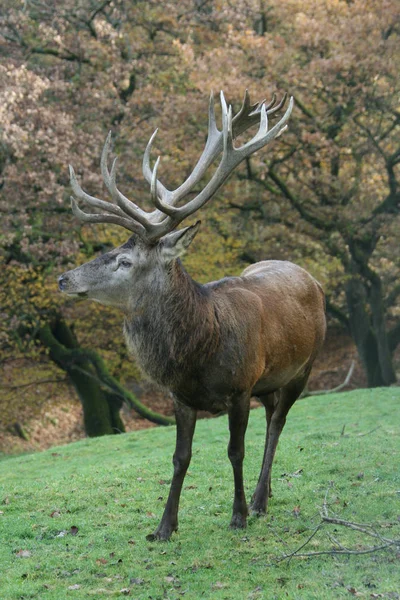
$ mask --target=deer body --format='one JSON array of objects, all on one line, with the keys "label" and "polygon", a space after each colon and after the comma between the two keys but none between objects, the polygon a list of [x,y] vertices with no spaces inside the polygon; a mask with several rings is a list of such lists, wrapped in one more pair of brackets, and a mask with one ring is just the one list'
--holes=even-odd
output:
[{"label": "deer body", "polygon": [[[143,172],[150,184],[155,211],[147,213],[123,196],[115,185],[115,160],[110,173],[107,163],[110,142],[108,137],[102,156],[101,165],[104,180],[116,204],[111,204],[88,195],[80,187],[71,168],[71,183],[76,196],[90,206],[106,210],[105,215],[83,213],[73,200],[73,212],[84,221],[117,223],[134,233],[127,243],[61,276],[59,282],[61,291],[118,307],[125,315],[124,332],[127,345],[147,375],[173,393],[177,426],[176,447],[173,460],[174,472],[167,503],[159,527],[148,539],[168,539],[178,526],[178,505],[184,478],[190,461],[197,411],[228,412],[230,435],[228,454],[234,473],[234,497],[231,527],[245,527],[248,512],[243,483],[244,439],[248,420],[251,395],[258,397],[266,410],[267,430],[262,468],[250,506],[255,514],[265,514],[271,490],[271,470],[277,444],[289,410],[304,388],[314,360],[325,336],[325,311],[323,291],[313,277],[300,267],[285,261],[263,261],[250,266],[238,277],[231,277],[203,285],[194,281],[181,265],[180,258],[197,234],[200,222],[175,232],[177,224],[204,205],[241,160],[278,135],[284,128],[293,106],[292,100],[284,117],[269,131],[266,116],[277,112],[285,103],[250,106],[247,93],[241,109],[234,118],[222,95],[223,129],[220,133],[216,128],[212,102],[210,103],[208,140],[202,156],[186,182],[173,192],[168,191],[157,179],[158,160],[151,171],[149,159],[152,137],[144,155]],[[191,189],[222,151],[222,161],[207,186],[183,207],[175,206]],[[260,132],[248,143],[237,149],[233,145],[233,138],[253,124],[260,118]]]},{"label": "deer body", "polygon": [[[289,262],[271,261],[260,262],[246,269],[242,275],[203,285],[193,281],[177,259],[156,285],[153,281],[145,292],[140,285],[140,297],[135,301],[134,308],[126,311],[124,330],[126,342],[145,373],[158,383],[170,389],[180,401],[194,409],[216,413],[228,410],[232,399],[239,390],[248,390],[253,395],[270,393],[282,387],[306,370],[312,363],[324,337],[323,295],[319,285],[306,271]],[[319,310],[316,318],[308,310],[310,299]]]}]

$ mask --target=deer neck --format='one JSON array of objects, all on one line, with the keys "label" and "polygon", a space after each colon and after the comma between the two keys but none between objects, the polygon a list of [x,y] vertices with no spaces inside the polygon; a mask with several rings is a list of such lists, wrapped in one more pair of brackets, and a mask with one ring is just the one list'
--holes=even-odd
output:
[{"label": "deer neck", "polygon": [[191,369],[197,369],[210,355],[218,344],[218,324],[210,294],[206,287],[194,281],[185,270],[178,258],[168,268],[157,273],[153,279],[148,281],[135,297],[125,319],[124,332],[128,347],[135,356],[144,373],[158,383],[174,389]]}]

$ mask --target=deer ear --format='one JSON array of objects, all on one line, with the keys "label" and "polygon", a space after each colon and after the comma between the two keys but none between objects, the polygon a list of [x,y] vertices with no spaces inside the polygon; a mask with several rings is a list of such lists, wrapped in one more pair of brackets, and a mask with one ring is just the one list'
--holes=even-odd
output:
[{"label": "deer ear", "polygon": [[200,227],[201,221],[199,220],[193,225],[169,234],[163,237],[160,246],[161,254],[167,261],[172,260],[182,255],[187,249],[196,235]]}]

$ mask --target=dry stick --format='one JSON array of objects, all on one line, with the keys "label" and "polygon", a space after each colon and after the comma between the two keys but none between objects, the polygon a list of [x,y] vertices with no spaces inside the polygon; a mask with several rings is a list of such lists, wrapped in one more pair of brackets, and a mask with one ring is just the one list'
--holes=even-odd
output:
[{"label": "dry stick", "polygon": [[273,533],[276,537],[283,545],[288,546],[289,546],[288,542],[285,541],[278,533],[274,527],[270,524],[268,525],[269,529],[271,529]]},{"label": "dry stick", "polygon": [[332,534],[328,533],[328,537],[333,544],[336,544],[337,547],[342,550],[348,550],[348,548],[342,545]]},{"label": "dry stick", "polygon": [[316,534],[322,526],[324,524],[320,523],[309,537],[301,546],[291,553],[289,554],[284,555],[279,559],[276,561],[279,562],[288,559],[290,563],[291,558],[295,555],[297,555],[298,551],[300,550],[307,545]]},{"label": "dry stick", "polygon": [[393,540],[392,542],[379,546],[374,546],[368,549],[364,550],[334,550],[326,550],[307,553],[298,553],[298,550],[304,546],[302,546],[289,555],[285,555],[269,565],[270,566],[278,563],[288,559],[290,563],[290,561],[293,556],[300,557],[311,557],[323,555],[360,555],[367,554],[375,552],[386,549],[394,545],[400,544],[400,540]]},{"label": "dry stick", "polygon": [[361,437],[366,436],[372,433],[381,428],[381,426],[378,426],[373,429],[367,432],[363,433],[356,434],[355,438],[356,437]]},{"label": "dry stick", "polygon": [[344,381],[336,387],[326,390],[305,391],[302,396],[303,398],[306,397],[316,395],[321,395],[335,393],[339,391],[349,384],[351,378],[355,367],[355,361],[353,360],[351,364],[348,372]]},{"label": "dry stick", "polygon": [[[360,524],[333,517],[329,517],[327,513],[327,498],[329,490],[331,486],[329,486],[326,491],[323,505],[321,511],[321,517],[322,521],[304,543],[292,552],[284,555],[268,565],[270,566],[286,560],[290,561],[294,556],[301,557],[311,557],[323,555],[359,555],[371,553],[386,549],[392,546],[400,546],[400,539],[392,539],[386,538],[377,533],[373,525],[367,524]],[[322,527],[325,523],[329,523],[347,527],[378,539],[385,543],[380,546],[374,546],[364,550],[351,550],[344,547],[333,537],[334,543],[338,545],[340,549],[325,550],[306,553],[299,553],[300,550],[304,548]]]},{"label": "dry stick", "polygon": [[[389,539],[382,536],[375,530],[374,526],[368,524],[362,525],[337,518],[334,518],[322,515],[322,520],[323,522],[335,524],[347,527],[365,534],[379,539],[382,541],[389,543],[396,543],[396,540]],[[372,531],[367,530],[372,528]]]},{"label": "dry stick", "polygon": [[[299,547],[290,554],[284,554],[282,557],[275,559],[274,563],[270,563],[266,566],[272,566],[285,560],[289,562],[294,556],[299,557],[312,557],[322,555],[334,555],[338,554],[345,555],[358,555],[367,554],[386,549],[395,545],[400,547],[400,540],[390,540],[386,543],[380,546],[374,546],[364,550],[352,550],[344,548],[336,541],[341,549],[324,550],[306,553],[299,553],[300,550],[306,546],[322,526],[324,523],[320,523],[309,538]],[[378,537],[377,535],[372,537]]]},{"label": "dry stick", "polygon": [[333,487],[333,483],[331,481],[330,483],[326,490],[323,505],[321,511],[322,515],[328,517],[327,496],[328,497],[329,490]]},{"label": "dry stick", "polygon": [[381,428],[381,426],[380,425],[374,428],[373,429],[363,433],[353,434],[346,434],[344,433],[346,425],[345,423],[341,431],[340,437],[354,437],[352,438],[359,437],[363,437],[369,435],[374,432]]},{"label": "dry stick", "polygon": [[[329,491],[333,486],[333,482],[330,482],[326,490],[323,504],[320,514],[323,522],[331,523],[347,527],[366,534],[372,537],[376,537],[384,542],[392,542],[393,540],[384,537],[379,534],[376,530],[375,526],[370,524],[362,524],[340,519],[336,517],[329,517],[328,510],[327,500]],[[370,530],[372,530],[372,534]]]}]

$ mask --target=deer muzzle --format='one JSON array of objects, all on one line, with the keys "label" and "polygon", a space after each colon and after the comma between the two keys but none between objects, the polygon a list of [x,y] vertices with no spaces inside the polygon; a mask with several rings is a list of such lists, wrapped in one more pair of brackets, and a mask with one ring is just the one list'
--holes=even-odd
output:
[{"label": "deer muzzle", "polygon": [[69,295],[71,295],[85,298],[89,296],[87,291],[78,291],[73,288],[76,288],[76,281],[75,283],[66,272],[59,277],[58,282],[59,290]]}]

